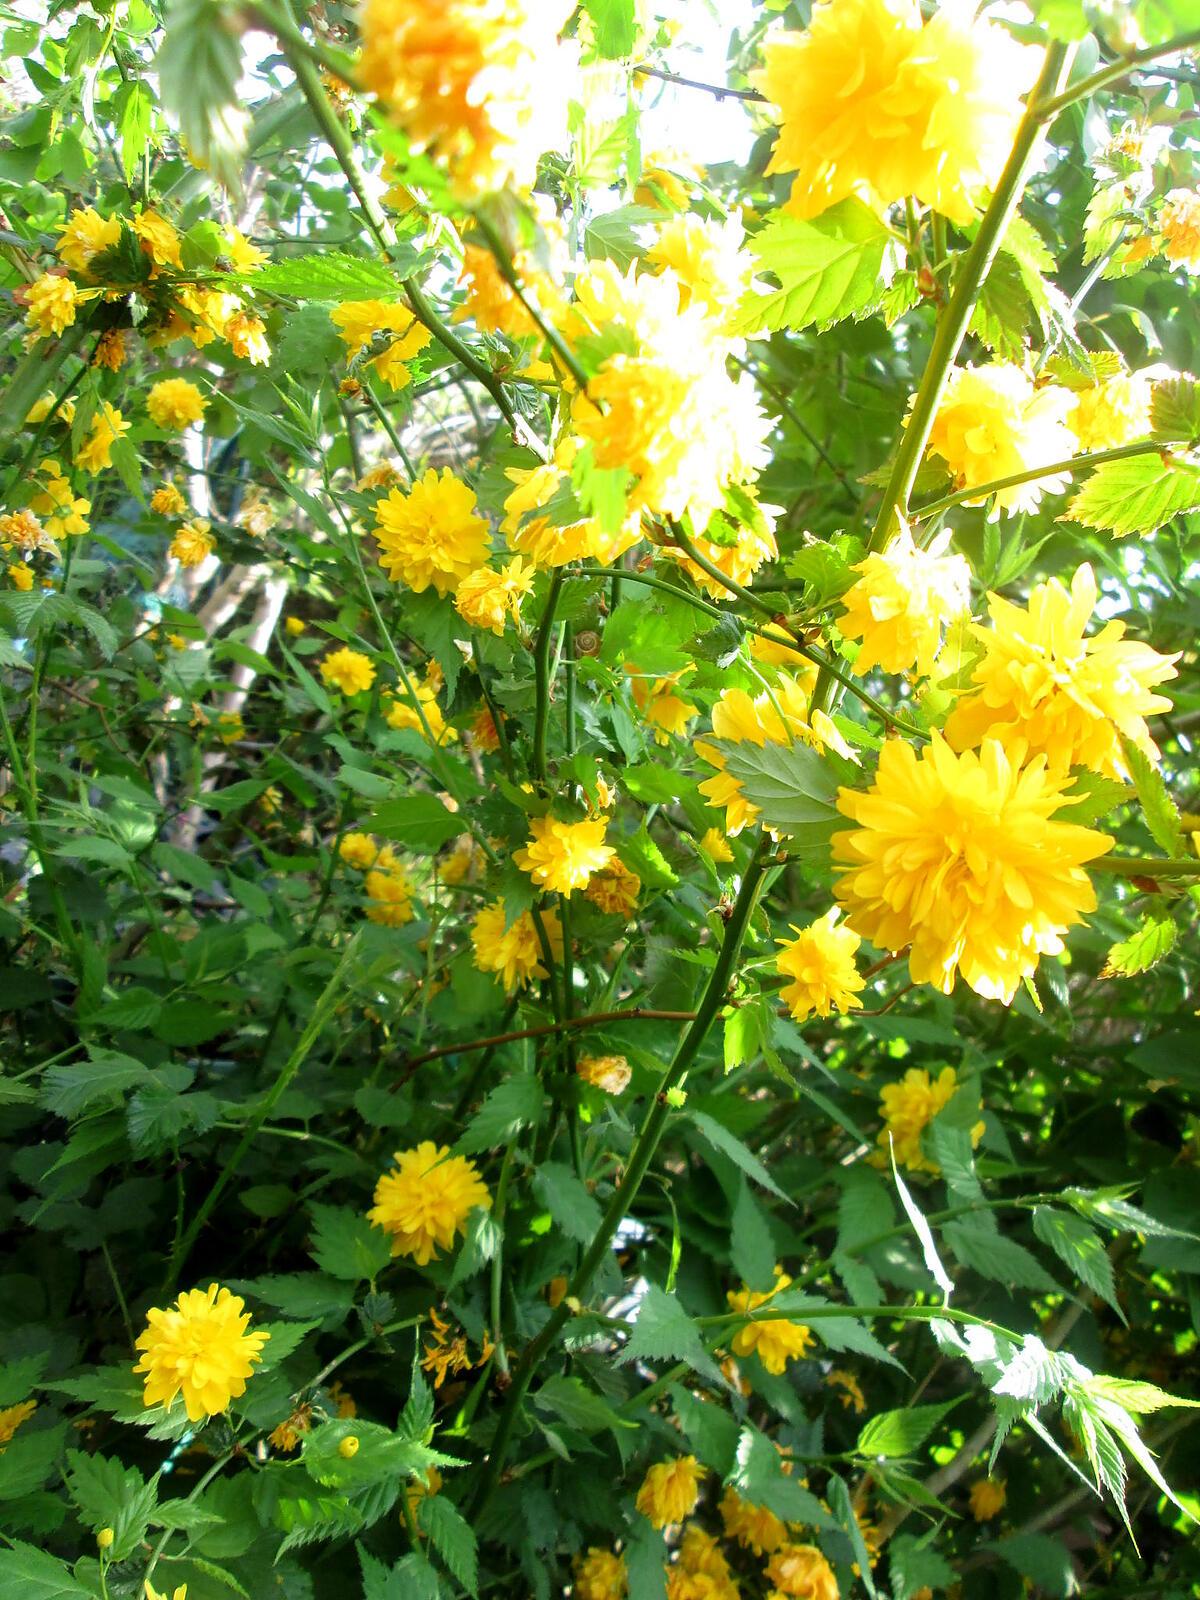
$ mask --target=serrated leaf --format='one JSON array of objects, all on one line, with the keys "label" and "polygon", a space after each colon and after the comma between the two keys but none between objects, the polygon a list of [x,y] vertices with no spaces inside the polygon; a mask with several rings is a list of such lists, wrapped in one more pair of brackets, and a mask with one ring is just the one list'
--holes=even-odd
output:
[{"label": "serrated leaf", "polygon": [[958,1403],[958,1399],[942,1404],[910,1407],[878,1413],[867,1422],[862,1429],[855,1447],[859,1454],[869,1457],[902,1457],[911,1455],[929,1436],[943,1419]]},{"label": "serrated leaf", "polygon": [[1066,1600],[1078,1590],[1069,1552],[1063,1543],[1047,1534],[1035,1532],[1016,1534],[990,1545],[997,1555],[1040,1591],[1059,1600]]},{"label": "serrated leaf", "polygon": [[1100,974],[1101,978],[1131,977],[1151,969],[1174,948],[1178,932],[1177,924],[1171,916],[1149,914],[1143,920],[1139,928],[1126,939],[1111,946]]},{"label": "serrated leaf", "polygon": [[760,1159],[739,1139],[722,1124],[706,1113],[697,1110],[688,1112],[688,1118],[714,1147],[733,1162],[738,1168],[755,1182],[788,1205],[794,1204],[790,1197],[781,1189]]},{"label": "serrated leaf", "polygon": [[24,1542],[14,1540],[10,1548],[0,1548],[0,1593],[27,1600],[94,1600],[94,1591],[77,1582],[68,1567],[56,1558]]},{"label": "serrated leaf", "polygon": [[945,1558],[929,1546],[930,1534],[921,1539],[902,1533],[888,1544],[889,1573],[891,1578],[894,1600],[910,1600],[921,1589],[946,1589],[956,1581],[957,1575]]},{"label": "serrated leaf", "polygon": [[1033,1212],[1033,1227],[1036,1237],[1051,1249],[1077,1277],[1103,1299],[1125,1320],[1117,1298],[1113,1266],[1103,1243],[1095,1231],[1080,1216],[1039,1205]]},{"label": "serrated leaf", "polygon": [[723,1387],[724,1382],[714,1361],[705,1348],[698,1329],[675,1296],[668,1294],[651,1284],[640,1301],[636,1322],[625,1346],[616,1357],[617,1365],[623,1365],[635,1360],[656,1361],[685,1361],[696,1370]]},{"label": "serrated leaf", "polygon": [[531,1399],[531,1404],[549,1411],[569,1427],[583,1434],[593,1434],[607,1429],[618,1430],[637,1428],[636,1422],[621,1418],[609,1403],[577,1377],[556,1375],[547,1379]]},{"label": "serrated leaf", "polygon": [[1073,521],[1121,536],[1151,533],[1177,516],[1200,509],[1200,465],[1164,450],[1104,463],[1095,469],[1072,499],[1060,520]]},{"label": "serrated leaf", "polygon": [[532,1185],[535,1194],[549,1212],[557,1227],[568,1237],[587,1245],[599,1231],[603,1221],[600,1206],[584,1184],[570,1168],[559,1162],[542,1162],[534,1173]]},{"label": "serrated leaf", "polygon": [[440,1557],[454,1577],[472,1595],[477,1594],[478,1576],[478,1563],[476,1537],[470,1525],[444,1493],[424,1496],[419,1505],[418,1520]]},{"label": "serrated leaf", "polygon": [[151,1081],[149,1069],[140,1061],[119,1053],[93,1050],[88,1062],[59,1065],[47,1069],[42,1081],[42,1103],[51,1113],[70,1120],[92,1106],[101,1105],[111,1106],[122,1099],[126,1091]]},{"label": "serrated leaf", "polygon": [[1134,792],[1129,785],[1097,773],[1076,770],[1071,788],[1064,798],[1064,803],[1070,801],[1069,821],[1084,826],[1090,826],[1110,814],[1118,806],[1134,799]]},{"label": "serrated leaf", "polygon": [[245,147],[247,119],[239,91],[242,55],[240,33],[228,7],[219,0],[171,0],[166,12],[164,41],[155,60],[164,108],[175,116],[192,158],[229,189],[237,190],[240,178],[240,158]]},{"label": "serrated leaf", "polygon": [[147,1483],[137,1469],[99,1454],[89,1455],[73,1450],[67,1452],[67,1488],[84,1524],[95,1532],[104,1527],[112,1528],[114,1536],[109,1555],[114,1562],[126,1559],[143,1542],[158,1496],[154,1483]]},{"label": "serrated leaf", "polygon": [[310,1208],[313,1221],[309,1251],[317,1266],[334,1278],[354,1281],[373,1280],[391,1261],[390,1237],[383,1229],[372,1224],[364,1214],[346,1208],[314,1203]]},{"label": "serrated leaf", "polygon": [[[363,826],[368,830],[398,843],[411,852],[432,855],[445,843],[463,832],[462,819],[451,814],[442,801],[433,795],[414,793],[379,804]],[[341,781],[345,782],[347,769],[343,768]]]},{"label": "serrated leaf", "polygon": [[1132,741],[1123,736],[1121,740],[1123,754],[1132,778],[1147,829],[1161,849],[1171,858],[1189,855],[1178,810],[1167,788],[1160,768]]},{"label": "serrated leaf", "polygon": [[538,1078],[531,1073],[517,1073],[493,1088],[456,1143],[456,1149],[465,1155],[488,1150],[507,1143],[524,1127],[536,1125],[540,1120],[544,1103],[544,1091]]},{"label": "serrated leaf", "polygon": [[1178,375],[1153,383],[1151,395],[1151,429],[1154,436],[1169,441],[1187,440],[1194,442],[1200,438],[1200,383],[1190,377]]},{"label": "serrated leaf", "polygon": [[810,222],[779,213],[748,243],[760,266],[778,279],[780,287],[766,294],[752,294],[743,301],[735,320],[737,333],[751,335],[787,328],[797,332],[814,325],[823,329],[847,318],[861,316],[878,305],[891,273],[884,270],[892,235],[876,213],[857,199],[845,199]]},{"label": "serrated leaf", "polygon": [[826,842],[834,829],[844,821],[836,809],[838,780],[829,761],[809,745],[798,742],[791,745],[768,743],[761,746],[727,741],[712,741],[713,747],[722,754],[729,774],[738,780],[744,797],[760,810],[762,824],[780,833],[803,839],[805,843]]},{"label": "serrated leaf", "polygon": [[734,1269],[749,1288],[764,1293],[773,1286],[776,1261],[775,1245],[765,1214],[754,1198],[748,1183],[742,1179],[732,1214],[731,1241],[731,1256]]},{"label": "serrated leaf", "polygon": [[251,280],[255,290],[300,299],[337,303],[358,299],[398,300],[401,296],[401,287],[393,269],[378,260],[335,251],[322,251],[270,262],[255,271]]},{"label": "serrated leaf", "polygon": [[945,1239],[960,1264],[993,1281],[1046,1293],[1059,1292],[1059,1287],[1030,1252],[1017,1242],[968,1219],[947,1223],[943,1231]]}]

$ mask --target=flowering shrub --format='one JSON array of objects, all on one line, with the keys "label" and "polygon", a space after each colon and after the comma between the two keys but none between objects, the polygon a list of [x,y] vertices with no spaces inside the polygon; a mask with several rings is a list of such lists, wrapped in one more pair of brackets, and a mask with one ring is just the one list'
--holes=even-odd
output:
[{"label": "flowering shrub", "polygon": [[1200,359],[1192,307],[1200,244],[1193,17],[1184,1],[964,9],[891,0],[741,7],[732,33],[701,8],[605,0],[366,0],[360,7],[114,0],[5,11],[0,428],[0,1188],[10,1249],[0,1273],[0,1598],[776,1600],[1194,1596],[1200,1254],[1194,953],[1200,854],[1194,577],[1200,516]]}]

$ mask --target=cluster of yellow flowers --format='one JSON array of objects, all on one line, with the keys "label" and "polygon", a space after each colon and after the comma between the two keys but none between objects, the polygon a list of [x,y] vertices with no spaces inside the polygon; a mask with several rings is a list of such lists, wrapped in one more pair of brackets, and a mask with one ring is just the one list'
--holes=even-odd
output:
[{"label": "cluster of yellow flowers", "polygon": [[546,979],[550,973],[545,965],[541,936],[545,938],[549,953],[555,963],[561,960],[563,945],[562,929],[557,913],[548,907],[540,911],[541,937],[533,912],[524,909],[509,921],[504,899],[500,898],[481,908],[472,923],[471,932],[475,965],[480,971],[495,973],[501,980],[507,994],[513,994],[533,981]]},{"label": "cluster of yellow flowers", "polygon": [[[331,310],[330,315],[352,358],[359,356],[370,347],[374,352],[367,363],[394,392],[404,389],[412,379],[408,363],[431,342],[432,335],[407,307],[398,302],[374,300],[347,301]],[[381,342],[379,335],[392,336]]]},{"label": "cluster of yellow flowers", "polygon": [[407,868],[389,844],[381,846],[369,835],[357,832],[349,832],[343,836],[339,845],[339,856],[349,865],[364,872],[364,889],[367,897],[365,912],[368,919],[376,924],[393,927],[403,926],[414,919],[413,898],[414,888]]},{"label": "cluster of yellow flowers", "polygon": [[[911,1171],[937,1174],[941,1168],[922,1148],[922,1136],[933,1120],[958,1092],[960,1085],[954,1069],[946,1066],[933,1078],[926,1069],[909,1068],[899,1083],[886,1085],[881,1094],[880,1110],[885,1122],[876,1140],[881,1150],[881,1163],[886,1165],[890,1155]],[[977,1146],[986,1127],[980,1120],[971,1127],[972,1143]]]}]

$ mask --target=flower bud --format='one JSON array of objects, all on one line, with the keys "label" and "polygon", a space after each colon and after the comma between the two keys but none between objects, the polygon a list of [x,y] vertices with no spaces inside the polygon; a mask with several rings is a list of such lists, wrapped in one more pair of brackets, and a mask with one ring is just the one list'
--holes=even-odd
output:
[{"label": "flower bud", "polygon": [[103,1527],[96,1533],[96,1541],[97,1545],[100,1550],[107,1550],[113,1545],[115,1538],[115,1534],[113,1528],[109,1527]]},{"label": "flower bud", "polygon": [[358,1453],[360,1441],[357,1436],[348,1435],[340,1441],[338,1448],[339,1454],[344,1460],[351,1460]]}]

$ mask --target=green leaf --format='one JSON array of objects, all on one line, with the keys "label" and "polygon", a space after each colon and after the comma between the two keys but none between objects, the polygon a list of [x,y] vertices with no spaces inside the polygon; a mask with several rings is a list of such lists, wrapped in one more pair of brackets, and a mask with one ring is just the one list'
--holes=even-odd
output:
[{"label": "green leaf", "polygon": [[667,1294],[656,1286],[649,1285],[641,1301],[633,1330],[625,1346],[616,1357],[617,1366],[637,1360],[652,1361],[685,1361],[697,1371],[724,1387],[724,1381],[715,1363],[705,1348],[698,1329],[675,1296]]},{"label": "green leaf", "polygon": [[373,1280],[391,1260],[390,1237],[384,1230],[370,1223],[364,1214],[345,1208],[314,1203],[310,1209],[313,1220],[311,1235],[310,1252],[318,1267],[334,1278],[352,1280]]},{"label": "green leaf", "polygon": [[711,743],[723,755],[728,772],[739,781],[745,798],[760,809],[762,825],[798,839],[804,845],[825,845],[835,828],[844,822],[835,806],[839,783],[829,759],[808,745],[797,742],[791,745],[768,743],[762,746],[718,740]]},{"label": "green leaf", "polygon": [[672,1385],[669,1390],[676,1418],[693,1451],[701,1461],[724,1477],[732,1470],[735,1462],[739,1431],[737,1420],[721,1405],[704,1399],[679,1385]]},{"label": "green leaf", "polygon": [[855,1448],[859,1454],[868,1457],[903,1457],[911,1455],[934,1431],[942,1419],[959,1403],[958,1399],[942,1404],[919,1406],[876,1413],[862,1428]]},{"label": "green leaf", "polygon": [[781,1189],[762,1162],[745,1144],[714,1118],[702,1111],[688,1111],[688,1117],[713,1147],[732,1161],[744,1173],[769,1192],[789,1205],[795,1204],[790,1197]]},{"label": "green leaf", "polygon": [[599,1204],[572,1170],[564,1164],[555,1162],[542,1162],[534,1173],[532,1183],[533,1191],[546,1207],[558,1228],[569,1238],[586,1245],[599,1232],[603,1219]]},{"label": "green leaf", "polygon": [[478,1592],[478,1563],[476,1537],[470,1525],[444,1493],[424,1496],[419,1505],[418,1520],[434,1548],[453,1576],[472,1596]]},{"label": "green leaf", "polygon": [[533,1406],[546,1409],[569,1427],[586,1435],[610,1429],[614,1431],[637,1428],[638,1424],[621,1418],[608,1402],[577,1378],[557,1375],[546,1380],[530,1401]]},{"label": "green leaf", "polygon": [[114,99],[117,103],[117,124],[120,141],[122,166],[127,180],[131,178],[147,147],[154,99],[146,84],[139,78],[123,84]]},{"label": "green leaf", "polygon": [[1160,1221],[1145,1211],[1125,1201],[1121,1188],[1114,1188],[1089,1191],[1072,1188],[1062,1191],[1061,1198],[1090,1220],[1118,1231],[1144,1234],[1148,1237],[1187,1239],[1199,1239],[1200,1235],[1182,1230]]},{"label": "green leaf", "polygon": [[488,1150],[509,1143],[523,1127],[536,1125],[540,1121],[544,1102],[544,1092],[539,1079],[531,1073],[516,1073],[492,1089],[456,1144],[456,1149],[465,1155]]},{"label": "green leaf", "polygon": [[1200,438],[1200,383],[1191,377],[1176,376],[1153,383],[1151,404],[1151,423],[1153,435],[1167,442],[1183,439],[1194,442]]},{"label": "green leaf", "polygon": [[1184,1398],[1172,1395],[1153,1384],[1140,1380],[1123,1379],[1096,1373],[1087,1380],[1088,1392],[1113,1402],[1131,1414],[1140,1415],[1171,1407],[1200,1408],[1200,1400]]},{"label": "green leaf", "polygon": [[1123,736],[1121,740],[1123,754],[1131,775],[1147,829],[1168,857],[1181,857],[1189,854],[1178,810],[1165,784],[1161,770],[1135,743]]},{"label": "green leaf", "polygon": [[818,219],[806,221],[778,213],[748,244],[761,268],[774,274],[781,287],[765,295],[752,294],[742,304],[736,320],[737,333],[755,334],[787,328],[797,332],[814,325],[822,330],[848,317],[861,317],[876,307],[891,275],[884,267],[892,235],[876,213],[857,199],[848,199],[826,210]]},{"label": "green leaf", "polygon": [[[432,1465],[461,1466],[461,1462],[415,1440],[405,1438],[378,1424],[358,1418],[335,1418],[316,1427],[303,1439],[303,1464],[310,1477],[323,1487],[355,1492],[384,1480],[423,1476]],[[359,1441],[358,1451],[348,1458],[341,1454],[340,1445],[350,1435]]]},{"label": "green leaf", "polygon": [[156,1486],[146,1482],[136,1468],[126,1466],[116,1459],[68,1450],[67,1488],[84,1524],[94,1531],[110,1526],[115,1536],[108,1554],[114,1562],[131,1556],[144,1539],[157,1499]]},{"label": "green leaf", "polygon": [[334,251],[323,251],[274,261],[255,271],[250,280],[255,290],[299,299],[318,300],[332,303],[358,299],[397,300],[401,298],[401,286],[392,269],[377,260]]},{"label": "green leaf", "polygon": [[1179,515],[1200,510],[1200,464],[1165,450],[1161,453],[1154,452],[1105,463],[1096,468],[1075,495],[1060,520],[1073,521],[1120,536],[1151,533]]},{"label": "green leaf", "polygon": [[745,1500],[756,1506],[765,1506],[784,1521],[828,1530],[837,1524],[812,1493],[785,1473],[783,1460],[775,1446],[757,1427],[747,1423],[740,1429],[734,1463],[727,1480]]},{"label": "green leaf", "polygon": [[592,22],[597,53],[601,58],[618,59],[628,57],[633,50],[636,37],[636,16],[634,0],[585,0],[584,9]]},{"label": "green leaf", "polygon": [[754,1198],[748,1183],[742,1179],[732,1216],[731,1253],[734,1269],[751,1289],[763,1293],[773,1287],[776,1260],[775,1246],[765,1214]]},{"label": "green leaf", "polygon": [[1167,915],[1150,913],[1143,920],[1139,928],[1125,940],[1117,942],[1110,947],[1100,977],[1105,978],[1134,976],[1151,969],[1174,948],[1179,928],[1173,918]]},{"label": "green leaf", "polygon": [[1060,1541],[1046,1534],[1034,1532],[1017,1534],[988,1546],[1018,1573],[1045,1594],[1063,1600],[1077,1592],[1078,1588],[1068,1550]]},{"label": "green leaf", "polygon": [[240,159],[245,147],[246,115],[238,86],[241,73],[241,41],[232,7],[219,0],[171,0],[166,9],[164,41],[157,55],[156,65],[164,108],[175,116],[192,157],[234,193],[240,189]]},{"label": "green leaf", "polygon": [[960,1264],[993,1281],[1046,1293],[1061,1292],[1059,1287],[1030,1252],[1017,1242],[982,1226],[971,1218],[947,1223],[943,1231],[945,1239]]},{"label": "green leaf", "polygon": [[585,254],[589,260],[610,258],[622,272],[644,255],[648,245],[642,241],[647,230],[661,227],[664,215],[658,209],[637,205],[626,205],[596,216],[588,223],[584,237]]},{"label": "green leaf", "polygon": [[46,1354],[24,1357],[0,1366],[0,1408],[6,1408],[30,1399],[32,1389],[38,1384],[47,1361]]},{"label": "green leaf", "polygon": [[929,1542],[941,1530],[934,1530],[920,1539],[908,1534],[901,1534],[888,1543],[888,1560],[894,1600],[910,1600],[921,1588],[946,1589],[957,1580],[957,1574],[946,1559],[929,1546]]},{"label": "green leaf", "polygon": [[1124,1319],[1117,1297],[1112,1263],[1098,1234],[1081,1217],[1040,1205],[1033,1211],[1033,1226],[1036,1237],[1056,1253],[1068,1268],[1096,1294],[1102,1298]]},{"label": "green leaf", "polygon": [[28,1600],[94,1600],[94,1592],[78,1583],[67,1566],[56,1558],[21,1541],[13,1541],[11,1548],[0,1549],[0,1594]]},{"label": "green leaf", "polygon": [[86,1109],[102,1103],[113,1105],[124,1097],[125,1090],[150,1082],[151,1074],[143,1063],[125,1055],[93,1049],[88,1062],[54,1066],[46,1070],[42,1083],[42,1101],[48,1111],[67,1119],[73,1119]]},{"label": "green leaf", "polygon": [[397,799],[388,800],[378,806],[364,824],[366,829],[398,843],[411,852],[432,855],[447,841],[464,833],[463,819],[452,814],[435,795],[413,793]]},{"label": "green leaf", "polygon": [[870,1557],[848,1488],[844,1480],[835,1474],[831,1474],[828,1489],[828,1498],[831,1508],[838,1519],[843,1530],[849,1538],[859,1572],[860,1579],[871,1600],[875,1600],[876,1595],[871,1566]]},{"label": "green leaf", "polygon": [[1090,826],[1111,814],[1117,807],[1134,799],[1134,791],[1126,784],[1100,774],[1076,769],[1073,783],[1065,798],[1071,802],[1071,809],[1064,819],[1083,826]]}]

